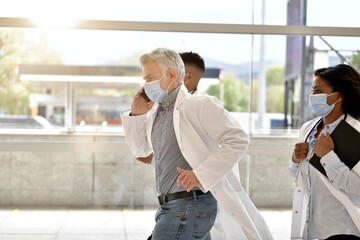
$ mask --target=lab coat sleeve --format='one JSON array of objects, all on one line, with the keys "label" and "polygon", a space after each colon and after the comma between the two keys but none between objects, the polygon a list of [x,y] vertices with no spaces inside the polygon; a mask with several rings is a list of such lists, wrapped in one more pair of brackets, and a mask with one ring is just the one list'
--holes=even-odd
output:
[{"label": "lab coat sleeve", "polygon": [[344,192],[349,195],[356,195],[359,199],[360,195],[360,177],[356,172],[352,171],[342,162],[334,151],[331,151],[322,157],[320,161],[323,166],[330,181],[340,190]]},{"label": "lab coat sleeve", "polygon": [[232,117],[227,110],[223,108],[220,102],[215,98],[209,98],[203,98],[198,106],[197,113],[198,118],[203,130],[214,142],[220,146],[216,151],[212,153],[198,166],[193,171],[202,185],[205,191],[209,190],[224,176],[232,169],[235,163],[236,163],[242,158],[246,151],[248,146],[248,139],[246,134],[241,127],[237,120]]},{"label": "lab coat sleeve", "polygon": [[122,122],[126,138],[131,151],[137,157],[146,157],[150,155],[152,151],[151,144],[147,142],[146,127],[147,114],[140,115],[136,116],[129,116],[129,112],[121,114]]},{"label": "lab coat sleeve", "polygon": [[300,164],[298,163],[296,163],[291,160],[291,163],[289,167],[288,168],[290,175],[293,180],[295,180],[297,173]]}]

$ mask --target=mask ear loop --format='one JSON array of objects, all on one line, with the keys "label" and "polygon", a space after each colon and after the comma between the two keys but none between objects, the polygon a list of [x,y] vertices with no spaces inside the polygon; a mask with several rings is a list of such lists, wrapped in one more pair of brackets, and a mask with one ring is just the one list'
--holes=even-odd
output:
[{"label": "mask ear loop", "polygon": [[[169,90],[173,82],[172,81],[166,90],[164,90],[167,94],[168,96],[169,94]],[[160,81],[166,76],[168,72],[159,80]]]},{"label": "mask ear loop", "polygon": [[173,82],[172,81],[166,91],[167,93],[168,96],[169,94],[169,90]]},{"label": "mask ear loop", "polygon": [[[341,94],[339,92],[336,92],[332,93],[326,96],[328,97],[336,93],[337,93]],[[337,103],[337,98],[333,104],[330,105],[336,105]]]}]

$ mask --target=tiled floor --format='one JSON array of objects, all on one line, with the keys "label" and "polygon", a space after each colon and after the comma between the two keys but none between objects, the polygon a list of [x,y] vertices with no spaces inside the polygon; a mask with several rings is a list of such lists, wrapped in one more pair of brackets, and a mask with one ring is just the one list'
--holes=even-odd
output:
[{"label": "tiled floor", "polygon": [[[0,240],[116,240],[145,240],[151,232],[154,225],[154,221],[155,209],[147,210],[106,209],[57,209],[53,208],[49,209],[36,209],[23,208],[19,209],[0,209]],[[260,210],[276,240],[287,240],[290,238],[291,210]]]}]

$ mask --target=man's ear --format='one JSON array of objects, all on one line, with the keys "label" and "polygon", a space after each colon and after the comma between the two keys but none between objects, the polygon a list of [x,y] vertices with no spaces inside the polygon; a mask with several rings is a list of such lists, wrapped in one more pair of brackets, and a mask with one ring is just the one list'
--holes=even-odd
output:
[{"label": "man's ear", "polygon": [[175,70],[174,69],[170,69],[168,70],[170,77],[171,81],[177,80],[177,74]]}]

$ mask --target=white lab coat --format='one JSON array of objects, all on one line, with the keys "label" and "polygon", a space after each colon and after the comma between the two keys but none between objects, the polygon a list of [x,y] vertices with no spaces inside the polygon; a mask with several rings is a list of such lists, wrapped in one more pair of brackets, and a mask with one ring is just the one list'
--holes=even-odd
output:
[{"label": "white lab coat", "polygon": [[[207,96],[191,96],[183,85],[179,92],[175,103],[173,119],[176,138],[183,156],[187,160],[203,187],[205,192],[210,191],[218,201],[218,210],[217,219],[225,240],[244,239],[272,239],[271,233],[262,217],[245,192],[241,185],[239,177],[238,162],[245,153],[248,145],[247,135],[242,129],[237,121],[224,109],[216,98]],[[148,114],[137,116],[130,116],[126,112],[122,114],[122,120],[126,137],[130,148],[136,157],[145,157],[152,153],[151,138],[152,127],[157,111],[157,103]]]},{"label": "white lab coat", "polygon": [[[305,190],[305,188],[302,174],[298,172],[295,181],[296,185],[294,191],[293,205],[292,214],[292,218],[291,239],[301,239],[303,236],[304,226],[305,228],[306,214],[307,206],[309,198],[308,194]],[[318,175],[329,190],[344,206],[347,210],[349,214],[359,231],[360,231],[360,201],[359,197],[350,199],[344,192],[338,189],[321,173],[317,172]],[[306,137],[309,133],[313,127],[320,118],[316,118],[308,122],[303,125],[300,131],[298,142],[304,142]],[[346,120],[350,125],[360,132],[360,123],[350,115],[348,113]],[[360,176],[360,162],[351,169]]]}]

